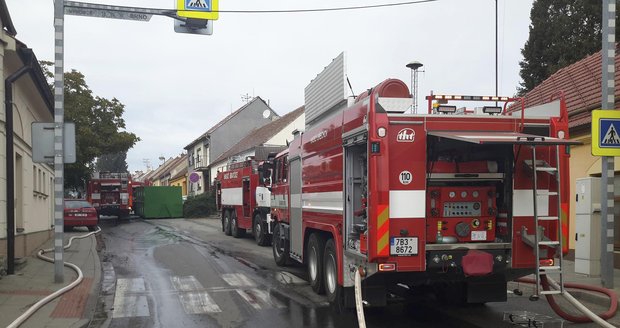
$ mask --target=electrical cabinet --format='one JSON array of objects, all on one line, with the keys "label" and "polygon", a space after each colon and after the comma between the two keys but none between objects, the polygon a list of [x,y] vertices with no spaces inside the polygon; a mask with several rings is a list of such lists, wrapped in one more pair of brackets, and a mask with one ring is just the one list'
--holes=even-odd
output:
[{"label": "electrical cabinet", "polygon": [[575,272],[592,276],[596,276],[600,275],[600,265],[601,241],[600,234],[601,230],[600,201],[601,191],[600,182],[600,178],[593,177],[576,179],[576,192],[575,253]]}]

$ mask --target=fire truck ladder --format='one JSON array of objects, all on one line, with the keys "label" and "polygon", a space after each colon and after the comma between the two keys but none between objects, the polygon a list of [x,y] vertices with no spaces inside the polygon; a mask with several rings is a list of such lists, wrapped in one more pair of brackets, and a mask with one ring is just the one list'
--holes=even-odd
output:
[{"label": "fire truck ladder", "polygon": [[[561,220],[560,168],[560,146],[556,144],[556,162],[557,167],[553,167],[544,161],[536,159],[536,145],[532,145],[532,160],[524,163],[532,170],[533,182],[533,216],[536,229],[536,233],[528,235],[526,227],[522,227],[522,236],[525,243],[533,247],[535,254],[535,293],[530,296],[530,300],[538,300],[540,295],[556,294],[560,294],[564,293],[564,283],[562,267],[563,257],[561,246],[562,245]],[[557,200],[557,216],[540,216],[538,212],[537,201],[537,196],[555,196]],[[550,174],[556,178],[558,188],[556,192],[537,190],[537,176],[539,172]],[[559,290],[541,290],[541,275],[555,274],[559,275]],[[538,224],[543,221],[557,221],[558,232],[555,240],[549,238],[544,233],[546,228]],[[548,253],[548,248],[556,248],[556,254],[559,254],[558,261],[549,266],[541,266],[540,262],[541,257],[546,258]]]}]

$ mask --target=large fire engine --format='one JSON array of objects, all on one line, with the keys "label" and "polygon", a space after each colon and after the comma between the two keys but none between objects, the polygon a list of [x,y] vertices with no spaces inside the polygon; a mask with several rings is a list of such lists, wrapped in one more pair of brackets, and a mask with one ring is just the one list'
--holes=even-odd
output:
[{"label": "large fire engine", "polygon": [[94,172],[87,186],[87,199],[97,210],[99,216],[104,215],[111,215],[120,218],[124,218],[128,217],[131,210],[132,193],[131,178],[130,173],[100,172]]},{"label": "large fire engine", "polygon": [[[339,60],[335,60],[306,89],[306,131],[296,135],[289,148],[274,158],[272,183],[273,255],[277,264],[284,265],[291,260],[306,264],[310,283],[316,293],[326,293],[330,303],[339,309],[354,304],[353,288],[356,271],[363,276],[363,299],[371,306],[384,306],[393,295],[406,297],[418,287],[428,288],[455,301],[474,303],[506,300],[507,282],[534,273],[538,281],[543,274],[561,274],[562,249],[567,250],[569,186],[568,173],[568,118],[562,95],[552,99],[548,105],[525,109],[521,98],[487,96],[433,95],[428,97],[428,112],[423,114],[409,113],[413,103],[408,86],[400,80],[388,79],[348,102],[345,98],[326,104],[333,87],[342,88],[343,81],[329,82],[330,76],[344,76],[333,71]],[[458,109],[453,101],[491,102],[489,106],[472,110]],[[543,291],[538,283],[532,299],[557,291]]]},{"label": "large fire engine", "polygon": [[257,161],[252,158],[245,161],[230,164],[227,169],[217,174],[215,181],[217,210],[221,212],[222,229],[226,235],[231,235],[236,238],[243,236],[247,230],[251,230],[258,245],[264,246],[269,244],[271,240],[270,201],[269,180],[263,177],[270,175],[270,164]]}]

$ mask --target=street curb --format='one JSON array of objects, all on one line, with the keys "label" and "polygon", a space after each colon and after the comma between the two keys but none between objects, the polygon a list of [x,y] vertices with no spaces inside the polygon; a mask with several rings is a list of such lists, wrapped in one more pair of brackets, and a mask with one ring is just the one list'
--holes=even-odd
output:
[{"label": "street curb", "polygon": [[85,328],[89,327],[95,314],[97,308],[98,298],[101,291],[102,271],[101,261],[97,249],[97,239],[96,235],[89,236],[94,240],[91,244],[90,253],[93,254],[94,270],[94,282],[92,285],[88,298],[86,302],[86,309],[84,315],[86,322],[79,327],[81,328]]}]

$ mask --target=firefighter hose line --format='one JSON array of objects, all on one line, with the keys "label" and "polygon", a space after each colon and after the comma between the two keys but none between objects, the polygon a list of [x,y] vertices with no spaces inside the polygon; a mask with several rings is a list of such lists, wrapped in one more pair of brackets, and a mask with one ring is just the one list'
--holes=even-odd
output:
[{"label": "firefighter hose line", "polygon": [[[552,295],[546,295],[547,300],[554,311],[561,317],[566,320],[577,323],[585,323],[594,322],[603,327],[615,327],[604,320],[606,320],[613,317],[617,311],[618,301],[617,294],[612,290],[600,287],[571,283],[564,283],[565,288],[570,288],[586,290],[601,293],[607,295],[610,299],[610,305],[607,311],[598,315],[588,309],[565,290],[563,294],[566,299],[586,316],[575,316],[564,311],[557,303]],[[544,290],[549,290],[550,284],[554,289],[559,290],[559,285],[553,280],[542,275],[541,279],[541,283]],[[519,282],[535,284],[535,280],[527,278],[521,278],[516,281]]]},{"label": "firefighter hose line", "polygon": [[[39,309],[51,301],[79,285],[83,279],[83,274],[79,267],[72,263],[65,262],[64,265],[74,270],[78,275],[77,279],[68,285],[60,289],[37,302],[19,317],[12,322],[7,328],[17,328],[22,324]],[[102,230],[97,226],[97,230],[81,236],[74,236],[70,238],[68,244],[62,248],[66,249],[70,247],[74,239],[83,239],[100,232]],[[48,262],[54,263],[54,259],[44,256],[43,254],[55,250],[52,248],[48,249],[42,249],[37,253],[37,257]]]},{"label": "firefighter hose line", "polygon": [[357,316],[358,320],[358,324],[360,328],[366,328],[364,313],[362,298],[361,285],[361,276],[359,270],[359,269],[356,270],[355,279],[355,300]]}]

